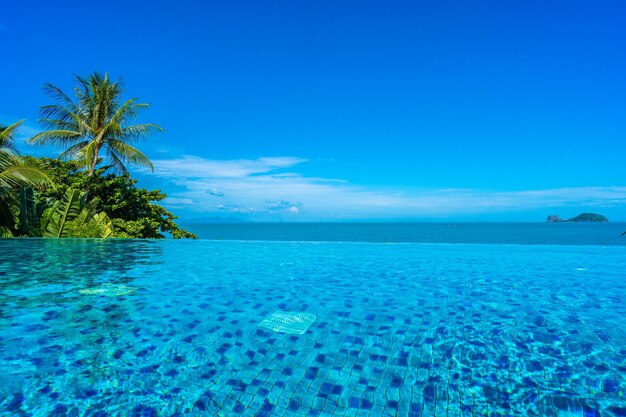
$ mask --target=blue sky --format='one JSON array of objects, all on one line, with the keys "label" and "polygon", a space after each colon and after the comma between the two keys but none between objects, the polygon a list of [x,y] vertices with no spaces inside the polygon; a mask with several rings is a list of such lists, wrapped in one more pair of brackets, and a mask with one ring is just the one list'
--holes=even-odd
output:
[{"label": "blue sky", "polygon": [[[142,186],[163,188],[170,196],[166,204],[184,219],[212,216],[281,221],[390,219],[441,220],[542,220],[553,212],[567,218],[583,211],[601,212],[612,220],[626,220],[626,47],[626,4],[622,1],[535,1],[277,2],[117,2],[20,2],[4,4],[0,22],[0,86],[2,93],[0,123],[27,118],[22,138],[37,130],[38,106],[48,103],[41,86],[48,81],[70,91],[73,75],[101,71],[123,78],[129,95],[151,103],[142,120],[159,123],[168,132],[151,137],[141,148],[155,161],[155,174],[134,170]],[[56,150],[23,147],[24,152],[54,155]]]}]

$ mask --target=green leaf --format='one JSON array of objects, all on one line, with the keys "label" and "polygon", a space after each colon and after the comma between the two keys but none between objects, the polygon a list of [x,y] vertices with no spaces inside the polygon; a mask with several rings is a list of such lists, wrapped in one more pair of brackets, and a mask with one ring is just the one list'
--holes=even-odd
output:
[{"label": "green leaf", "polygon": [[14,237],[11,231],[8,227],[4,226],[0,226],[0,238]]},{"label": "green leaf", "polygon": [[68,189],[63,196],[63,198],[55,203],[42,221],[46,221],[46,229],[43,237],[53,237],[57,238],[68,237],[75,237],[108,238],[113,234],[112,224],[106,213],[96,211],[98,205],[100,201],[97,197],[87,202],[87,193],[74,189]]},{"label": "green leaf", "polygon": [[110,238],[113,234],[112,222],[106,213],[100,212],[101,213],[94,214],[93,218],[96,225],[98,225],[102,231],[101,238]]},{"label": "green leaf", "polygon": [[48,225],[43,237],[54,237],[58,238],[65,237],[71,237],[72,235],[74,224],[71,222],[79,216],[81,209],[80,201],[82,193],[78,190],[67,190],[62,199],[53,206]]},{"label": "green leaf", "polygon": [[137,149],[123,142],[116,140],[109,140],[107,146],[108,144],[108,151],[112,154],[116,156],[119,160],[127,162],[131,162],[137,165],[147,167],[153,171],[154,167],[148,157]]},{"label": "green leaf", "polygon": [[10,152],[17,152],[17,151],[13,137],[13,135],[16,130],[25,120],[21,120],[11,125],[6,127],[0,127],[0,152],[4,151],[5,152],[9,151]]},{"label": "green leaf", "polygon": [[45,204],[43,205],[36,201],[35,192],[33,188],[28,186],[24,186],[19,189],[20,224],[20,233],[23,235],[28,235],[37,237],[41,237],[41,216],[45,208]]}]

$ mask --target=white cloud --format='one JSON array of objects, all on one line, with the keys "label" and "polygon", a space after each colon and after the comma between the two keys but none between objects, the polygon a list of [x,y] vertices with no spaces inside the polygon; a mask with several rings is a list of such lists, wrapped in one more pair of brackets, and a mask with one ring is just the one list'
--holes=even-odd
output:
[{"label": "white cloud", "polygon": [[210,190],[206,191],[206,193],[214,196],[223,197],[224,195],[224,194],[215,188],[211,188]]},{"label": "white cloud", "polygon": [[186,198],[168,197],[167,201],[168,205],[173,206],[178,206],[193,205],[194,203],[193,199]]},{"label": "white cloud", "polygon": [[179,176],[187,178],[241,178],[256,174],[268,173],[277,169],[286,168],[308,161],[305,159],[290,157],[277,157],[261,158],[253,160],[213,160],[205,159],[193,156],[185,156],[179,159],[161,160],[154,161],[155,166],[158,165],[160,174],[163,176],[174,177]]},{"label": "white cloud", "polygon": [[588,187],[514,191],[492,191],[465,189],[395,190],[359,187],[340,180],[305,176],[294,172],[282,172],[306,161],[295,157],[277,157],[248,160],[212,160],[191,156],[175,159],[154,161],[156,174],[174,183],[180,191],[172,192],[168,202],[178,205],[184,204],[186,209],[205,213],[230,212],[271,219],[284,214],[303,220],[320,219],[404,218],[437,217],[518,211],[568,206],[588,206],[607,207],[626,205],[626,187]]}]

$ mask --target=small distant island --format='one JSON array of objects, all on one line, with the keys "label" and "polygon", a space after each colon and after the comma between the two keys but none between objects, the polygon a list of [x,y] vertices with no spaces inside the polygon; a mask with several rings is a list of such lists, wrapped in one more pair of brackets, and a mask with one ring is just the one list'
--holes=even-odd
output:
[{"label": "small distant island", "polygon": [[559,222],[608,222],[608,219],[604,216],[599,214],[591,213],[583,213],[569,220],[565,220],[556,215],[552,215],[548,216],[547,221],[548,223]]}]

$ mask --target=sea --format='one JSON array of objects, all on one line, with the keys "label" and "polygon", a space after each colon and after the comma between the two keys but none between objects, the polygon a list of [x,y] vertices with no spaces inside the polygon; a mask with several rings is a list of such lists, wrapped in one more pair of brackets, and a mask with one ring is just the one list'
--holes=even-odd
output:
[{"label": "sea", "polygon": [[203,239],[222,240],[266,241],[358,242],[407,243],[483,244],[562,245],[626,245],[626,236],[621,236],[626,230],[626,223],[607,222],[603,223],[541,223],[537,222],[519,223],[473,223],[469,222],[451,223],[374,223],[370,222],[332,223],[325,222],[315,223],[237,223],[187,224],[183,226]]}]

